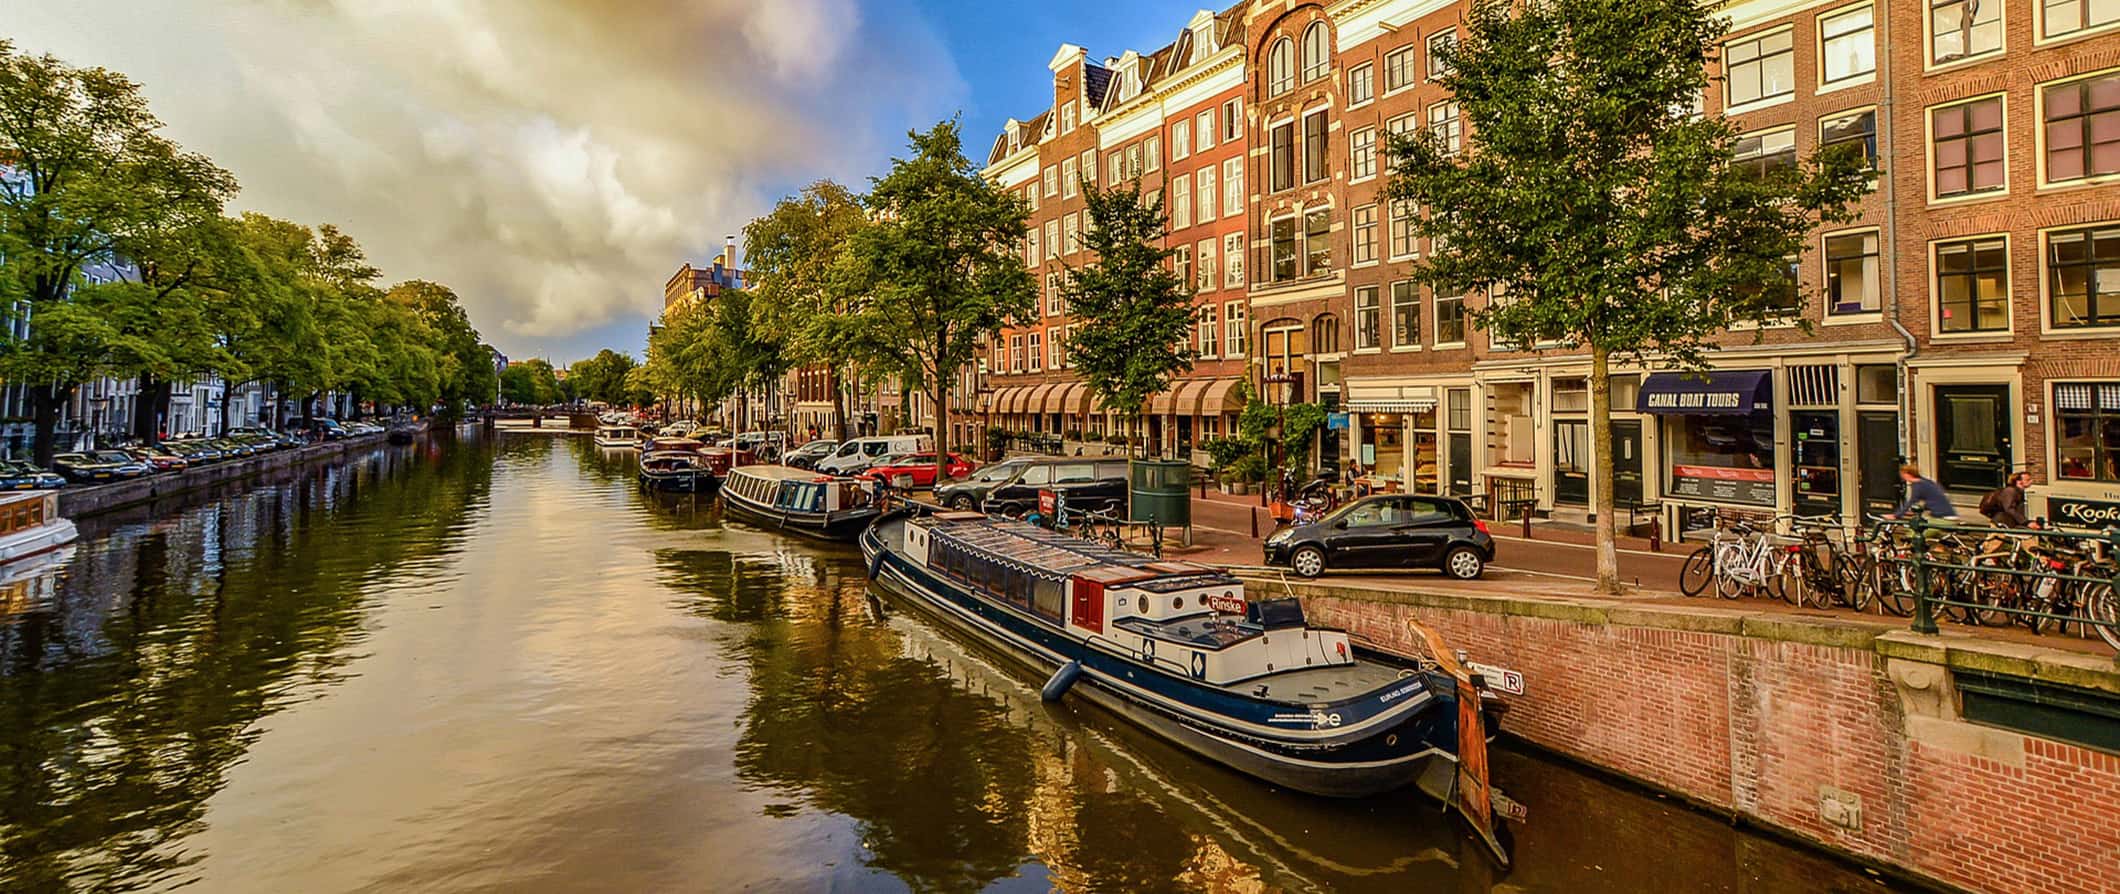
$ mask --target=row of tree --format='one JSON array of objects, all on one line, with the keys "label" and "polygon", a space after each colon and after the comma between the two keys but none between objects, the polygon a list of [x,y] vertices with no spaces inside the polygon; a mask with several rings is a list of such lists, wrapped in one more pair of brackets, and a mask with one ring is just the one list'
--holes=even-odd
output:
[{"label": "row of tree", "polygon": [[[1729,25],[1703,0],[1553,0],[1535,4],[1472,4],[1465,39],[1443,52],[1443,85],[1453,93],[1466,128],[1459,146],[1424,132],[1391,140],[1388,198],[1424,209],[1414,228],[1435,245],[1410,271],[1443,293],[1493,296],[1470,314],[1497,341],[1588,353],[1597,448],[1599,577],[1605,589],[1618,587],[1612,528],[1609,373],[1615,363],[1653,361],[1697,368],[1732,324],[1784,313],[1788,267],[1819,223],[1844,221],[1873,183],[1873,166],[1860,152],[1834,151],[1764,174],[1733,165],[1738,135],[1729,121],[1691,112],[1709,86],[1709,63]],[[646,390],[718,399],[798,365],[818,364],[835,376],[894,377],[946,409],[957,376],[1004,327],[1034,319],[1036,285],[1020,254],[1029,208],[981,175],[963,155],[957,124],[947,122],[911,136],[910,150],[862,196],[829,181],[810,186],[746,227],[750,290],[703,308],[679,308],[654,331],[639,379]],[[1083,186],[1089,218],[1082,237],[1094,260],[1066,272],[1064,292],[1076,328],[1066,347],[1069,363],[1108,408],[1138,408],[1191,364],[1192,290],[1171,269],[1163,211],[1137,183]]]},{"label": "row of tree", "polygon": [[[237,192],[236,178],[202,155],[185,151],[165,136],[136,84],[116,71],[72,66],[55,57],[27,55],[0,39],[0,303],[17,323],[0,336],[0,380],[27,388],[38,462],[50,461],[59,413],[81,385],[101,377],[136,378],[140,384],[133,435],[157,439],[175,385],[217,375],[232,391],[255,382],[272,383],[276,394],[296,399],[306,420],[317,395],[332,391],[384,406],[457,408],[490,400],[496,391],[492,355],[451,290],[435,282],[411,281],[386,286],[356,240],[330,225],[311,227],[258,214],[229,215],[224,208]],[[223,400],[221,423],[228,426],[230,405]],[[119,275],[129,264],[139,276]]]}]

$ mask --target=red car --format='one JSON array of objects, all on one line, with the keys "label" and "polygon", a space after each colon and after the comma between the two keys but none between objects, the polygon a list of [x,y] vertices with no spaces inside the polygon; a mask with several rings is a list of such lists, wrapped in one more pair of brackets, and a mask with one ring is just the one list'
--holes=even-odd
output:
[{"label": "red car", "polygon": [[188,461],[184,458],[158,447],[138,447],[124,448],[124,452],[139,461],[147,464],[156,472],[181,471],[188,468]]},{"label": "red car", "polygon": [[[901,454],[883,458],[860,474],[860,476],[899,487],[931,487],[935,484],[936,470],[936,454],[932,452]],[[960,478],[968,474],[975,468],[975,464],[960,455],[952,453],[948,455],[945,471],[950,478]]]}]

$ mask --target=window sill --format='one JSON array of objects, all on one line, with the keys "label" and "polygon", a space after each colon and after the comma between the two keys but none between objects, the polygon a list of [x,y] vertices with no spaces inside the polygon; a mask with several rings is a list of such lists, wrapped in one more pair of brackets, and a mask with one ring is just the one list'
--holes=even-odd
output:
[{"label": "window sill", "polygon": [[2102,326],[2055,327],[2047,326],[2042,328],[2040,335],[2044,338],[2062,340],[2103,339],[2111,339],[2120,334],[2120,323]]},{"label": "window sill", "polygon": [[1859,75],[1854,75],[1839,81],[1818,85],[1813,92],[1812,96],[1821,96],[1875,83],[1877,71],[1873,70]]},{"label": "window sill", "polygon": [[1931,57],[1924,58],[1924,74],[1931,74],[1966,65],[1970,63],[1977,63],[2003,55],[2006,49],[2006,47],[1987,51],[1974,55],[1956,57],[1946,61],[1938,61]]},{"label": "window sill", "polygon": [[1350,112],[1366,108],[1375,103],[1375,99],[1373,98],[1359,102],[1350,104],[1344,107],[1343,111]]},{"label": "window sill", "polygon": [[1796,96],[1793,89],[1787,93],[1751,101],[1737,105],[1728,105],[1721,110],[1722,115],[1740,115],[1788,104],[1793,102]]},{"label": "window sill", "polygon": [[1930,207],[1956,205],[1975,204],[1982,202],[2007,199],[2009,191],[2007,182],[2003,187],[1949,196],[1930,196],[1928,203]]},{"label": "window sill", "polygon": [[1438,351],[1447,350],[1463,349],[1467,347],[1467,342],[1460,340],[1461,341],[1439,342],[1433,345],[1433,349]]},{"label": "window sill", "polygon": [[1420,345],[1395,345],[1389,349],[1389,353],[1416,353],[1424,350],[1424,346]]},{"label": "window sill", "polygon": [[1357,347],[1352,353],[1355,355],[1381,355],[1383,352],[1381,348],[1375,347]]},{"label": "window sill", "polygon": [[2034,192],[2038,194],[2063,193],[2068,191],[2109,185],[2120,182],[2120,173],[2112,173],[2062,181],[2041,181]]},{"label": "window sill", "polygon": [[1370,182],[1376,179],[1376,174],[1371,174],[1358,177],[1347,180],[1347,185],[1355,185]]},{"label": "window sill", "polygon": [[2120,31],[2120,20],[2054,36],[2036,37],[2033,46],[2042,49],[2049,47],[2078,41],[2083,39]]},{"label": "window sill", "polygon": [[1936,344],[2008,343],[2014,339],[2014,332],[2010,330],[1985,331],[1947,334],[1931,332],[1930,341]]},{"label": "window sill", "polygon": [[1821,322],[1822,326],[1845,326],[1854,325],[1877,324],[1884,322],[1884,315],[1880,310],[1869,312],[1835,313],[1829,312]]}]

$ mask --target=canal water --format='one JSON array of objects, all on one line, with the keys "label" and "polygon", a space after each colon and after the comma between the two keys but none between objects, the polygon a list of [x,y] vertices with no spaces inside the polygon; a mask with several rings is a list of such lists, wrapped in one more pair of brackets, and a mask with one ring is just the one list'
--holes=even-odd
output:
[{"label": "canal water", "polygon": [[1497,873],[1430,804],[1409,793],[1350,803],[1287,794],[1191,759],[1085,707],[1041,705],[1036,686],[867,590],[858,555],[722,523],[706,504],[637,492],[628,454],[604,453],[580,436],[508,435],[379,449],[339,468],[301,470],[228,492],[85,522],[79,546],[0,579],[0,890],[389,891],[1733,891],[1872,891],[1882,886],[1861,871],[1558,764],[1504,749],[1493,760],[1500,781],[1532,810],[1512,873]]}]

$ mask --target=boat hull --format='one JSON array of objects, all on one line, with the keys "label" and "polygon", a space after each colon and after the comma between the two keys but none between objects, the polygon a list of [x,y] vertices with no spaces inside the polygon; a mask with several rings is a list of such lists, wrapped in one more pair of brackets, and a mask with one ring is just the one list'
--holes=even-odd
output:
[{"label": "boat hull", "polygon": [[830,542],[851,543],[861,536],[878,515],[873,511],[825,513],[785,511],[765,506],[743,497],[731,490],[722,490],[718,497],[724,510],[731,516],[754,526],[775,531],[783,531]]},{"label": "boat hull", "polygon": [[654,491],[709,494],[714,493],[719,484],[711,472],[704,470],[692,470],[669,472],[652,472],[643,470],[638,473],[638,481],[641,487]]},{"label": "boat hull", "polygon": [[597,447],[615,449],[636,449],[640,444],[636,439],[630,438],[621,439],[595,438],[594,442]]},{"label": "boat hull", "polygon": [[52,551],[75,541],[78,537],[78,531],[73,521],[63,518],[53,518],[34,528],[9,535],[0,538],[0,564],[10,563]]},{"label": "boat hull", "polygon": [[1052,674],[1069,661],[1083,660],[1103,665],[1086,671],[1070,692],[1194,754],[1281,787],[1325,797],[1364,797],[1404,788],[1438,765],[1455,763],[1450,750],[1437,744],[1454,738],[1454,701],[1431,697],[1422,706],[1363,736],[1332,742],[1274,741],[1177,709],[1121,676],[1133,676],[1110,662],[1111,655],[1082,644],[1071,650],[1064,643],[1034,642],[998,629],[966,603],[979,598],[887,548],[874,527],[860,539],[875,582],[926,615],[1038,675]]}]

